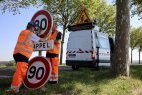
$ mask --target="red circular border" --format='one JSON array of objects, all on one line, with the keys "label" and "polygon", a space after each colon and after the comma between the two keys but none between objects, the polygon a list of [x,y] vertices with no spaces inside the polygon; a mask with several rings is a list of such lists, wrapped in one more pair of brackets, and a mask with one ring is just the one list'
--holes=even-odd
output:
[{"label": "red circular border", "polygon": [[43,38],[49,35],[49,33],[53,25],[53,19],[51,15],[48,11],[44,10],[39,10],[38,12],[33,15],[35,16],[33,16],[31,21],[34,21],[35,20],[37,16],[41,15],[45,15],[47,17],[48,21],[48,26],[45,32],[46,33],[41,34],[43,35],[38,35]]},{"label": "red circular border", "polygon": [[45,58],[40,56],[36,56],[38,57],[34,57],[34,58],[30,60],[29,65],[30,68],[31,64],[37,61],[40,61],[44,63],[46,70],[45,75],[41,81],[35,84],[30,83],[27,78],[27,73],[26,76],[24,80],[24,85],[28,88],[33,89],[37,89],[44,85],[47,81],[48,80],[51,73],[51,69],[52,71],[51,66],[51,65],[49,61]]}]

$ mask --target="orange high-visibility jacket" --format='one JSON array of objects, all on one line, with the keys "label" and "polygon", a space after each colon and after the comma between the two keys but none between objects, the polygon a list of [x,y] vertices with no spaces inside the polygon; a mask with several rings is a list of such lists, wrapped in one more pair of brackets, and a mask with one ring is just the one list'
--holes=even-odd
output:
[{"label": "orange high-visibility jacket", "polygon": [[32,34],[33,33],[28,30],[23,30],[20,34],[18,38],[18,40],[14,50],[14,54],[19,53],[20,53],[25,56],[29,58],[30,58],[31,55],[33,51],[33,42],[30,41],[29,38]]},{"label": "orange high-visibility jacket", "polygon": [[56,29],[52,35],[51,33],[51,36],[47,39],[50,40],[54,40],[54,48],[50,50],[47,50],[47,52],[54,54],[59,54],[60,50],[60,42],[58,41],[56,41],[56,39],[58,32]]}]

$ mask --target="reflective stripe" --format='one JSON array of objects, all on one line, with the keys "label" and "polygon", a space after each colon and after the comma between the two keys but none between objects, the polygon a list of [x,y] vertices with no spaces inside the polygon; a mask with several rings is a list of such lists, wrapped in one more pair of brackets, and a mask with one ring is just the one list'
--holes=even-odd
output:
[{"label": "reflective stripe", "polygon": [[31,47],[33,47],[33,44],[27,44],[24,42],[17,42],[17,44],[21,45],[25,45]]},{"label": "reflective stripe", "polygon": [[33,47],[33,44],[31,43],[25,43],[28,41],[29,35],[30,37],[32,33],[30,31],[28,34],[22,42],[18,42],[16,43],[20,45],[24,45],[28,46]]},{"label": "reflective stripe", "polygon": [[19,91],[20,85],[18,86],[12,86],[11,84],[11,90],[15,92],[16,93],[20,92]]},{"label": "reflective stripe", "polygon": [[21,50],[30,54],[34,51],[30,50],[28,50],[24,48],[16,46],[15,49],[15,51],[20,51],[18,50],[22,51]]},{"label": "reflective stripe", "polygon": [[58,74],[51,74],[49,81],[58,81]]},{"label": "reflective stripe", "polygon": [[29,40],[29,38],[31,35],[33,33],[28,30],[25,30],[21,32],[18,38],[18,39],[17,43],[15,47],[14,54],[19,53],[20,53],[29,58],[31,55],[33,51],[34,45],[33,47],[33,43]]}]

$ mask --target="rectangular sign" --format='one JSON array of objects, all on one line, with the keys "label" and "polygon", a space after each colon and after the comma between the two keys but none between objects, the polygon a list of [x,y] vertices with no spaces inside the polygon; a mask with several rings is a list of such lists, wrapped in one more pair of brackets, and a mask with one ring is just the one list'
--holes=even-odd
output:
[{"label": "rectangular sign", "polygon": [[49,40],[45,42],[38,42],[34,44],[34,51],[40,51],[38,50],[44,51],[48,50],[53,49],[54,45],[54,41],[53,40]]}]

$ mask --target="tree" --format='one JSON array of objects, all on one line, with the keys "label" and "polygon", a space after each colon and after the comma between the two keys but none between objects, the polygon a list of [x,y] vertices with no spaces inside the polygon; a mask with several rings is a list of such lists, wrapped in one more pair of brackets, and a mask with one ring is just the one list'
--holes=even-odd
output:
[{"label": "tree", "polygon": [[14,13],[12,14],[16,14],[20,13],[20,9],[24,8],[28,8],[29,6],[33,6],[37,7],[42,5],[42,1],[40,0],[1,0],[0,3],[0,9],[2,12],[3,13],[7,11],[12,12]]},{"label": "tree", "polygon": [[132,28],[130,32],[130,40],[131,54],[131,64],[132,62],[132,52],[134,49],[134,48],[138,47],[139,43],[139,37],[141,34],[140,33],[140,29],[138,28]]},{"label": "tree", "polygon": [[107,5],[106,0],[89,0],[91,1],[86,0],[82,0],[83,5],[85,6],[89,14],[89,15],[91,18],[96,20],[96,24],[100,27],[101,27],[101,30],[99,30],[107,33],[113,35],[115,34],[115,24],[116,20],[115,22],[116,13],[115,6],[111,5]]},{"label": "tree", "polygon": [[[101,31],[104,31],[111,34],[114,34],[115,28],[115,9],[114,7],[110,5],[110,6],[106,4],[105,0],[72,0],[42,0],[45,6],[44,8],[50,11],[52,14],[54,18],[55,23],[56,22],[63,27],[63,34],[61,48],[61,55],[62,55],[63,51],[63,47],[65,32],[67,28],[68,25],[73,22],[73,21],[78,14],[82,7],[83,6],[85,6],[87,9],[89,14],[92,18],[97,20],[97,25],[101,27]],[[6,4],[11,4],[11,7],[9,7],[3,8],[4,11],[8,9],[10,11],[17,12],[19,8],[25,8],[33,4],[33,5],[37,5],[38,3],[36,2],[42,2],[39,0],[21,0],[23,1],[18,1],[14,2],[13,0],[12,5],[9,1],[5,2],[2,3]],[[62,64],[62,56],[61,56],[60,61]],[[16,7],[13,7],[13,3],[14,5]]]},{"label": "tree", "polygon": [[142,27],[139,27],[135,29],[136,34],[137,34],[135,39],[136,41],[136,46],[139,50],[139,65],[140,63],[140,53],[142,50]]},{"label": "tree", "polygon": [[56,21],[58,25],[62,26],[63,30],[63,33],[61,47],[60,60],[60,64],[62,64],[63,46],[64,42],[65,33],[67,29],[67,27],[69,24],[70,23],[71,23],[74,18],[75,17],[76,17],[77,12],[80,8],[79,7],[81,6],[79,2],[76,0],[62,0],[56,1],[58,0],[53,0],[51,1],[47,4],[49,5],[44,8],[48,10],[52,13],[54,20],[55,23]]},{"label": "tree", "polygon": [[130,22],[129,7],[129,0],[116,0],[116,32],[115,43],[113,56],[112,61],[112,73],[117,76],[121,75],[124,76],[129,76],[129,32]]},{"label": "tree", "polygon": [[132,11],[132,15],[136,15],[136,14],[140,16],[140,19],[142,19],[142,0],[131,0]]},{"label": "tree", "polygon": [[[47,9],[48,10],[51,12],[55,19],[54,20],[59,23],[62,27],[63,25],[63,35],[61,49],[61,56],[62,54],[63,50],[63,46],[65,33],[66,30],[68,25],[73,22],[78,14],[82,7],[84,7],[86,8],[88,13],[89,13],[89,15],[92,19],[96,19],[97,21],[97,25],[101,27],[102,31],[104,31],[108,33],[114,34],[115,28],[115,9],[114,7],[110,5],[109,7],[104,0],[89,0],[91,1],[85,0],[63,0],[61,1],[53,0],[48,4]],[[62,57],[61,57],[60,62],[62,62]],[[102,12],[103,10],[103,14]]]}]

